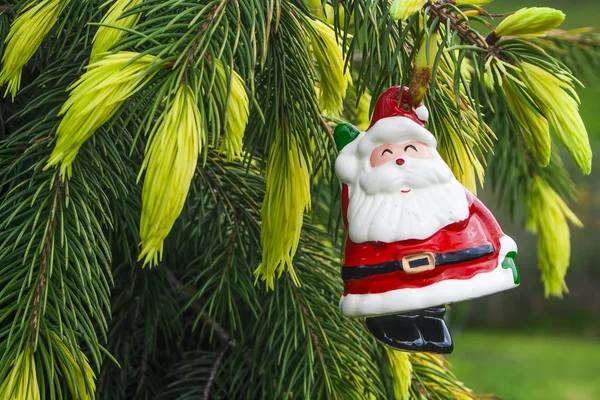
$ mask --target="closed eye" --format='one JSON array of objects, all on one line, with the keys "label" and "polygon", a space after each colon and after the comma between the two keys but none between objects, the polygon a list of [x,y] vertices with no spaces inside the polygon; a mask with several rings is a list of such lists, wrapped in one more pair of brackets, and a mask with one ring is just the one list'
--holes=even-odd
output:
[{"label": "closed eye", "polygon": [[381,153],[381,157],[382,156],[386,153],[393,154],[393,153],[390,149],[386,149]]},{"label": "closed eye", "polygon": [[404,151],[407,151],[407,149],[412,148],[413,150],[418,152],[417,148],[413,145],[407,145],[406,147],[405,145]]}]

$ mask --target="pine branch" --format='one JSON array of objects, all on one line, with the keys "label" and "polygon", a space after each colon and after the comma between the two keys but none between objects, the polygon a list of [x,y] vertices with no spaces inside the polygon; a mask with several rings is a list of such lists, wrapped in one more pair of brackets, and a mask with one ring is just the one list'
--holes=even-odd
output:
[{"label": "pine branch", "polygon": [[[232,346],[237,346],[235,340],[231,340],[230,335],[223,327],[222,325],[215,321],[213,317],[210,316],[203,306],[194,301],[188,303],[188,307],[202,318],[203,325],[208,325],[211,331],[214,331],[220,339],[225,343]],[[194,292],[186,288],[174,275],[171,271],[167,271],[167,276],[179,293],[181,293],[183,297],[187,302],[196,297]],[[230,265],[228,262],[226,265]]]},{"label": "pine branch", "polygon": [[463,43],[473,46],[477,46],[483,49],[487,49],[489,46],[494,44],[492,39],[485,39],[475,30],[471,28],[466,18],[458,12],[457,8],[452,6],[453,2],[452,0],[444,0],[438,1],[430,2],[426,7],[431,15],[439,19],[439,24],[442,26],[448,26],[459,36]]},{"label": "pine branch", "polygon": [[[109,199],[122,193],[123,187],[114,184],[120,161],[113,143],[99,136],[96,149],[89,147],[84,150],[85,160],[77,166],[82,178],[65,183],[52,171],[42,171],[49,153],[48,134],[56,130],[58,109],[65,98],[65,90],[80,68],[81,60],[68,60],[58,60],[49,66],[22,92],[30,95],[20,110],[12,116],[11,123],[20,127],[2,142],[0,162],[3,195],[0,207],[2,222],[0,229],[0,257],[2,261],[2,274],[11,278],[3,283],[0,304],[12,304],[3,308],[2,318],[10,324],[0,328],[2,336],[7,337],[0,361],[0,381],[4,381],[17,352],[29,347],[37,365],[36,380],[49,385],[43,389],[51,396],[68,391],[76,398],[85,398],[94,392],[93,374],[86,356],[91,356],[96,367],[100,367],[101,351],[100,338],[106,334],[105,310],[108,305],[110,272],[110,254],[103,230],[111,226],[111,216],[107,212]],[[100,157],[99,149],[114,154],[106,158]],[[14,279],[15,271],[20,271],[22,279]],[[84,343],[87,355],[80,349]],[[66,384],[62,389],[59,380]]]},{"label": "pine branch", "polygon": [[[43,246],[40,261],[40,270],[38,279],[38,283],[35,288],[32,306],[32,316],[30,322],[30,329],[37,334],[31,340],[36,340],[39,327],[39,319],[42,309],[42,297],[46,290],[46,278],[50,254],[52,250],[53,238],[57,220],[59,216],[60,210],[55,197],[50,219],[43,242]],[[57,176],[54,181],[54,184],[56,188],[56,197],[62,197],[62,187],[63,185],[61,179]]]},{"label": "pine branch", "polygon": [[224,348],[218,356],[213,365],[210,371],[207,382],[205,386],[202,399],[207,400],[210,398],[211,390],[215,380],[216,375],[218,370],[221,365],[223,358],[226,352],[227,348]]},{"label": "pine branch", "polygon": [[571,31],[557,30],[552,30],[544,37],[536,39],[535,43],[543,47],[547,52],[561,61],[581,79],[586,80],[598,79],[599,75],[598,73],[600,65],[600,34],[589,28]]}]

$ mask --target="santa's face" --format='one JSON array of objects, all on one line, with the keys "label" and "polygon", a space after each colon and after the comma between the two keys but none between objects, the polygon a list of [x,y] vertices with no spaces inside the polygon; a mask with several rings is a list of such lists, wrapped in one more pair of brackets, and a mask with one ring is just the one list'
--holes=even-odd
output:
[{"label": "santa's face", "polygon": [[388,143],[377,146],[371,154],[370,161],[371,167],[375,168],[388,162],[394,160],[398,165],[402,165],[404,156],[413,158],[432,159],[433,157],[431,150],[425,143],[417,141],[407,141],[399,144],[394,144]]},{"label": "santa's face", "polygon": [[[387,188],[394,192],[399,188],[401,193],[408,193],[413,189],[409,185],[408,178],[416,177],[414,175],[405,171],[411,167],[399,168],[394,167],[394,164],[399,167],[403,167],[408,160],[410,165],[413,159],[417,159],[432,160],[434,156],[432,150],[425,143],[417,141],[407,141],[397,144],[387,143],[377,146],[372,152],[370,156],[370,165],[372,173],[366,173],[363,178],[364,182],[363,187],[371,189],[376,188],[371,192],[379,192],[383,191]],[[377,168],[385,165],[390,163],[389,167],[383,168],[386,172],[381,172]],[[426,182],[421,179],[417,179],[412,186]]]},{"label": "santa's face", "polygon": [[[348,185],[349,199],[347,216],[350,239],[357,243],[368,241],[393,242],[410,239],[426,239],[443,227],[468,217],[468,206],[464,187],[454,178],[451,171],[441,158],[436,149],[423,142],[414,140],[406,140],[395,143],[378,143],[375,137],[366,132],[361,134],[355,141],[342,150],[336,163],[336,171],[342,182]],[[373,150],[367,152],[367,146]]]}]

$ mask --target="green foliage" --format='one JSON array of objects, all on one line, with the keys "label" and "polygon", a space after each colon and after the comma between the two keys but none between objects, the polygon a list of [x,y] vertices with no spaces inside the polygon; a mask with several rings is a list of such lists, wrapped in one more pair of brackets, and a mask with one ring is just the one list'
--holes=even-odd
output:
[{"label": "green foliage", "polygon": [[[3,143],[0,167],[2,174],[2,195],[0,235],[2,267],[0,306],[2,323],[0,332],[2,353],[0,361],[3,376],[7,373],[16,354],[28,345],[36,350],[39,376],[44,376],[51,397],[62,391],[58,368],[57,349],[53,347],[53,334],[71,346],[85,345],[97,370],[103,357],[102,346],[106,339],[111,280],[111,254],[106,234],[113,224],[109,203],[127,192],[118,175],[123,166],[116,146],[103,131],[95,145],[85,148],[86,162],[76,166],[77,176],[69,181],[63,181],[55,170],[43,171],[43,164],[51,150],[49,133],[56,129],[56,113],[67,97],[59,89],[48,93],[38,92],[29,96],[29,104],[11,117],[10,126],[18,124]],[[30,88],[39,87],[59,76],[76,76],[80,63],[55,62],[34,80]],[[78,351],[71,354],[82,370],[87,363],[82,353]],[[91,392],[94,381],[87,379],[85,389]]]},{"label": "green foliage", "polygon": [[589,81],[597,77],[596,71],[600,68],[600,34],[589,27],[580,29],[568,31],[556,30],[543,37],[535,41],[545,48],[550,54],[558,59],[566,65],[576,76],[585,81]]},{"label": "green foliage", "polygon": [[[394,84],[409,84],[418,48],[439,36],[438,50],[426,63],[432,74],[424,100],[431,113],[430,127],[455,175],[471,189],[483,181],[483,165],[487,162],[490,182],[508,208],[530,201],[532,180],[537,179],[567,200],[574,190],[553,145],[548,167],[534,157],[520,122],[511,110],[498,74],[524,79],[519,63],[524,61],[564,78],[561,94],[568,96],[574,83],[568,67],[577,75],[588,73],[582,64],[597,65],[600,45],[596,34],[555,32],[539,38],[486,38],[461,22],[490,22],[474,5],[433,2],[401,23],[389,17],[391,1],[352,0],[307,6],[299,1],[252,0],[218,1],[144,0],[123,8],[127,22],[110,17],[115,26],[101,21],[109,5],[100,0],[64,1],[58,21],[38,35],[39,47],[19,72],[21,89],[14,99],[0,99],[0,391],[11,376],[34,376],[41,398],[269,398],[391,398],[402,374],[391,374],[387,353],[367,334],[360,321],[342,317],[336,309],[342,286],[339,278],[340,218],[336,210],[340,190],[331,173],[336,150],[331,127],[343,121],[323,114],[315,88],[328,88],[329,104],[341,104],[331,97],[333,77],[352,73],[353,85],[343,102],[345,120],[365,124],[366,100]],[[180,191],[164,191],[162,202],[172,228],[160,244],[164,256],[155,269],[143,269],[140,261],[140,220],[149,201],[142,196],[142,183],[159,192],[166,182],[139,174],[152,149],[167,151],[158,141],[172,131],[171,141],[190,131],[183,119],[171,118],[173,128],[156,136],[157,125],[175,106],[175,93],[185,84],[196,96],[186,107],[201,125],[193,127],[202,145],[197,166],[188,170]],[[413,372],[408,391],[416,398],[470,398],[474,397],[448,370],[441,359],[418,354],[410,357]],[[44,169],[57,145],[64,103],[74,106],[77,116],[104,117],[105,122],[82,133],[75,124],[59,140],[81,146],[76,157],[54,159],[52,165],[73,166],[70,178],[54,168]],[[9,59],[16,55],[4,44],[11,25],[28,5],[42,3],[0,1],[0,54]],[[77,104],[71,104],[89,73],[125,54],[131,58],[109,69]],[[123,35],[104,35],[102,45],[114,55],[94,54],[100,60],[90,68],[92,39],[100,27],[122,30]],[[550,106],[539,104],[546,97],[522,89],[523,100],[547,118]],[[218,152],[229,133],[244,144],[241,160],[238,146],[227,157]],[[109,90],[128,88],[120,102],[106,114]],[[320,22],[317,30],[311,10],[333,25],[340,42],[334,46],[332,27]],[[249,106],[249,116],[231,132],[231,115],[242,115]],[[149,61],[139,74],[128,74],[139,59]],[[258,271],[272,290],[257,282],[255,271],[262,262],[266,269]],[[572,152],[585,168],[588,154]],[[187,199],[183,208],[173,206],[174,197]],[[182,161],[175,149],[164,155]],[[325,55],[336,58],[329,68]],[[588,137],[577,131],[583,144]]]}]

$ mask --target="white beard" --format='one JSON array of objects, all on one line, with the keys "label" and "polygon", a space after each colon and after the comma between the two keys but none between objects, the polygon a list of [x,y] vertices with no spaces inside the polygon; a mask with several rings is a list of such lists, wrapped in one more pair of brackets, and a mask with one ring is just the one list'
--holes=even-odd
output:
[{"label": "white beard", "polygon": [[[348,228],[350,239],[357,244],[368,241],[393,242],[411,239],[426,239],[447,225],[466,219],[469,214],[468,204],[464,187],[454,177],[451,171],[436,152],[432,160],[405,157],[405,165],[400,167],[391,162],[372,169],[368,160],[353,160],[361,165],[353,170],[359,173],[349,182]],[[351,161],[347,158],[339,165],[335,168],[342,168],[344,163]],[[400,191],[410,189],[407,194]]]}]

